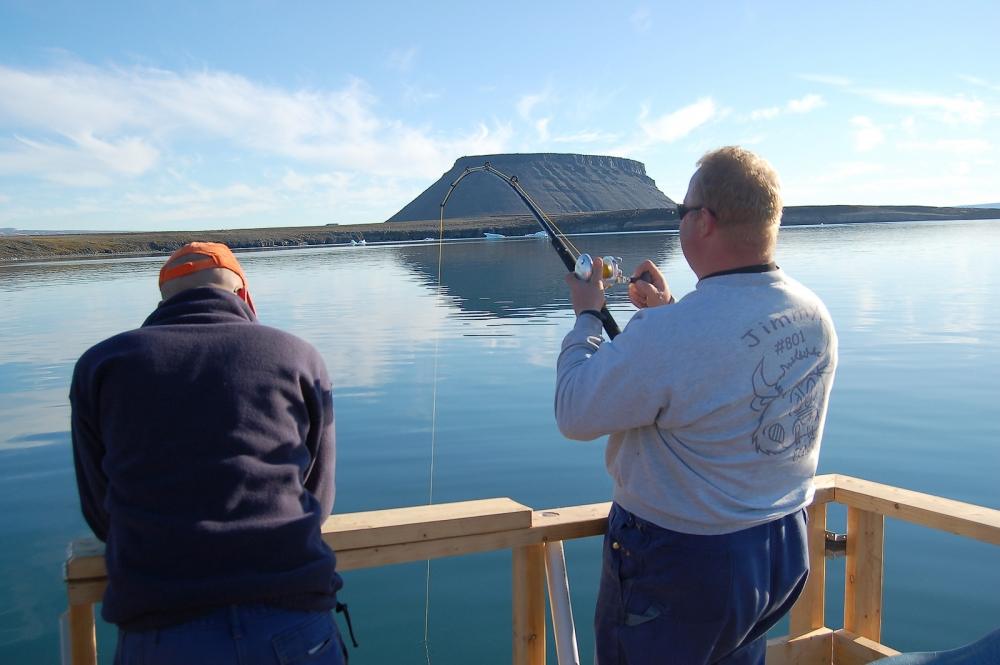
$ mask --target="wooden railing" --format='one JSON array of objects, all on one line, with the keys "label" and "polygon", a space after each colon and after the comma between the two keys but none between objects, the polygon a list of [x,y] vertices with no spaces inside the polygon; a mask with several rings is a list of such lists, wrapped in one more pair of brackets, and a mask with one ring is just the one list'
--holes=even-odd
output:
[{"label": "wooden railing", "polygon": [[[888,516],[1000,546],[1000,511],[839,475],[825,475],[816,478],[817,492],[809,510],[810,577],[801,597],[791,611],[789,636],[768,642],[767,663],[806,665],[854,665],[897,653],[880,643],[881,632],[884,518]],[[561,546],[561,541],[604,534],[610,502],[537,511],[506,498],[501,498],[330,516],[323,528],[323,538],[337,553],[339,571],[359,569],[502,549],[512,549],[513,663],[529,665],[544,665],[546,654],[546,548]],[[95,665],[97,656],[93,604],[100,601],[107,581],[101,544],[91,539],[72,542],[65,570],[69,607],[64,621],[64,658],[75,665]],[[845,504],[848,510],[843,629],[831,630],[825,626],[825,538],[827,507],[830,502]]]}]

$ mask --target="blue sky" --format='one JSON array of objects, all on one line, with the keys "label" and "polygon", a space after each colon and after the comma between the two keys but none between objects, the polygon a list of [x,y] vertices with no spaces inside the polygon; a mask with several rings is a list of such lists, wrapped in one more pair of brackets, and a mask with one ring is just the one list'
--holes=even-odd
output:
[{"label": "blue sky", "polygon": [[489,3],[203,2],[0,2],[0,226],[29,229],[164,230],[377,222],[385,220],[449,169],[458,156],[502,152],[575,152],[637,158],[668,197],[681,199],[697,158],[709,148],[736,143],[758,151],[778,167],[787,204],[898,204],[953,205],[1000,201],[1000,2],[726,2],[712,3],[506,2]]}]

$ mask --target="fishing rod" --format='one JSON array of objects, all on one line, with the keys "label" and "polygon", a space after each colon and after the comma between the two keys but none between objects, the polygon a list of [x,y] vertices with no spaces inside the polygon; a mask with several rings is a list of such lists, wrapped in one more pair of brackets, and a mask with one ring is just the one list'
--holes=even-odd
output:
[{"label": "fishing rod", "polygon": [[[483,166],[467,167],[463,172],[451,185],[440,205],[442,224],[445,206],[456,187],[464,178],[472,173],[481,172],[490,173],[498,177],[508,184],[526,205],[547,235],[552,246],[568,270],[586,281],[591,277],[593,261],[589,254],[573,253],[574,248],[534,202],[521,186],[516,176],[509,176],[496,169],[487,161]],[[621,260],[614,257],[604,257],[604,269],[601,278],[607,285],[626,282],[620,267]],[[601,307],[599,319],[610,340],[614,339],[621,331],[605,304]]]}]

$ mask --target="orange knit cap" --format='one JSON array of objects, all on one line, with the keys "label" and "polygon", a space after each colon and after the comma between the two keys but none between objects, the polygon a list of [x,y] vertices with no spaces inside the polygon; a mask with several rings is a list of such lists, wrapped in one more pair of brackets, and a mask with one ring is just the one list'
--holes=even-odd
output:
[{"label": "orange knit cap", "polygon": [[[170,256],[161,269],[159,275],[159,285],[162,286],[165,282],[203,270],[218,268],[227,269],[241,277],[243,287],[236,294],[256,313],[255,308],[249,293],[246,276],[240,264],[232,252],[225,244],[212,242],[191,242],[178,249]],[[178,263],[176,259],[191,255],[189,260]]]}]

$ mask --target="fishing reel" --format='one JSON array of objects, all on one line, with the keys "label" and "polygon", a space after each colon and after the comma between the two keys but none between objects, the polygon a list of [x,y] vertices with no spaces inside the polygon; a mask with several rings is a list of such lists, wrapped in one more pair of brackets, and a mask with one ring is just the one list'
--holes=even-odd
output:
[{"label": "fishing reel", "polygon": [[[605,289],[618,284],[628,283],[630,281],[621,268],[622,257],[602,256],[603,266],[603,275],[600,277]],[[584,253],[579,256],[574,267],[574,272],[578,278],[584,281],[589,281],[593,273],[593,258],[588,254]]]}]

